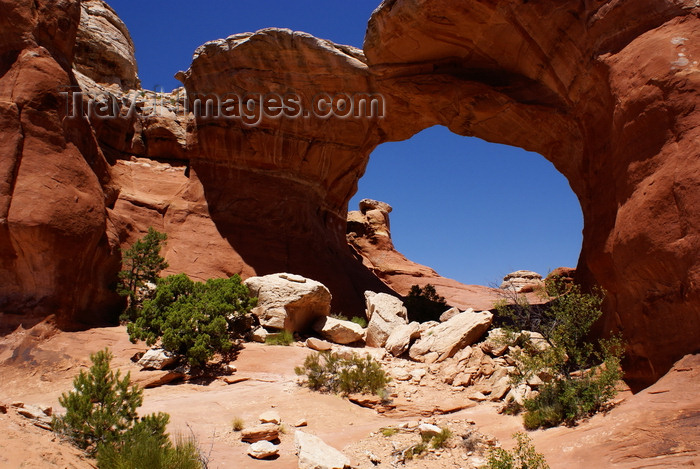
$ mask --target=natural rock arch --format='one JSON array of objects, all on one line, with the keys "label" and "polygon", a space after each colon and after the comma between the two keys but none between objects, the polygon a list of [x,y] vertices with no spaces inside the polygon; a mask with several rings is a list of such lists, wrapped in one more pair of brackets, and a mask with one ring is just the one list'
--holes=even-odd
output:
[{"label": "natural rock arch", "polygon": [[[0,16],[0,127],[10,157],[3,161],[0,185],[0,307],[9,312],[55,312],[66,319],[84,318],[113,303],[107,289],[118,267],[118,247],[151,224],[169,233],[170,266],[198,278],[240,272],[247,275],[289,270],[326,282],[338,302],[359,303],[363,289],[383,287],[350,253],[345,240],[347,205],[372,149],[384,141],[405,139],[426,127],[440,123],[455,132],[539,152],[567,177],[582,206],[585,236],[577,273],[585,284],[599,283],[608,290],[610,299],[602,330],[619,329],[629,343],[628,378],[637,386],[656,380],[680,356],[697,350],[700,331],[699,192],[698,129],[699,46],[691,41],[700,35],[699,8],[693,0],[492,1],[402,0],[385,1],[371,17],[363,51],[286,30],[272,29],[211,42],[198,49],[190,69],[181,76],[188,93],[296,92],[309,98],[319,91],[382,93],[388,110],[385,119],[267,119],[252,128],[235,121],[221,122],[140,115],[132,119],[106,122],[67,121],[57,88],[76,84],[73,51],[90,50],[92,64],[100,54],[93,48],[74,48],[81,13],[77,0],[62,1],[64,8],[25,0],[0,0],[5,15]],[[81,86],[104,79],[85,68]],[[127,61],[117,61],[130,75],[111,82],[134,81]],[[47,164],[59,169],[47,175]]]}]

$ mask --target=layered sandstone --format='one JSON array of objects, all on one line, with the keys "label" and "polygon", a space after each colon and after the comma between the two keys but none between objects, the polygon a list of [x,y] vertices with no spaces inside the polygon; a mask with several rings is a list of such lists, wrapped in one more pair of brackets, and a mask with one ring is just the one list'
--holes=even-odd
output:
[{"label": "layered sandstone", "polygon": [[[404,139],[429,126],[441,124],[455,132],[538,151],[565,175],[581,203],[584,219],[584,241],[576,277],[586,284],[600,283],[610,294],[601,331],[620,330],[628,343],[627,376],[641,386],[659,377],[679,357],[698,348],[700,279],[698,122],[699,46],[692,40],[700,35],[699,7],[691,0],[568,2],[554,1],[499,1],[396,0],[384,2],[371,17],[363,51],[287,30],[269,29],[210,42],[198,49],[189,70],[180,75],[189,97],[210,93],[298,93],[306,102],[318,93],[382,93],[387,112],[383,119],[262,118],[259,122],[198,118],[181,111],[182,95],[168,95],[168,103],[145,105],[119,119],[65,119],[65,103],[60,88],[74,86],[109,92],[116,97],[138,83],[130,38],[111,10],[96,0],[83,2],[65,0],[60,3],[0,0],[0,139],[4,153],[0,166],[0,307],[4,312],[56,314],[65,319],[90,319],[117,311],[109,291],[119,267],[118,247],[128,245],[151,225],[170,234],[166,256],[172,267],[200,278],[240,273],[245,276],[290,271],[323,282],[332,292],[336,312],[361,312],[363,291],[387,289],[346,243],[347,206],[371,152],[381,142]],[[107,45],[96,32],[105,30],[114,40]],[[385,264],[408,265],[398,258]]]}]

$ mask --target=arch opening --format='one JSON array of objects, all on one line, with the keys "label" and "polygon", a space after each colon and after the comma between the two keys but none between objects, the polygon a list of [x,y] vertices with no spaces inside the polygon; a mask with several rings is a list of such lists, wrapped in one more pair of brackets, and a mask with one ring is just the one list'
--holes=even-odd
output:
[{"label": "arch opening", "polygon": [[440,125],[423,130],[406,141],[383,143],[372,153],[364,175],[358,183],[358,191],[349,203],[349,211],[356,210],[361,199],[368,198],[383,201],[393,207],[390,217],[391,235],[395,249],[412,261],[432,268],[440,275],[468,285],[498,285],[506,274],[518,270],[531,270],[544,275],[558,267],[576,267],[582,246],[583,216],[579,202],[565,177],[541,155],[512,146],[490,143],[475,137],[460,136]]}]

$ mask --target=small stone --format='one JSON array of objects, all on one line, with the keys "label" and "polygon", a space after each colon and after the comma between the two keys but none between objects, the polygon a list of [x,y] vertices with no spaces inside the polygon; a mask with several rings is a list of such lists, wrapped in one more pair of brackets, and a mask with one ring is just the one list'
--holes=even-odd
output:
[{"label": "small stone", "polygon": [[438,435],[442,430],[441,428],[433,424],[423,423],[418,426],[418,430],[422,436],[428,436],[432,437]]},{"label": "small stone", "polygon": [[279,426],[274,424],[264,424],[245,429],[241,433],[241,440],[247,442],[252,443],[264,440],[271,441],[277,440],[279,436]]},{"label": "small stone", "polygon": [[390,373],[392,377],[398,381],[405,381],[410,380],[411,376],[405,369],[401,368],[393,368]]},{"label": "small stone", "polygon": [[223,369],[224,373],[228,374],[232,374],[237,372],[238,371],[236,366],[231,364],[227,364],[223,366]]},{"label": "small stone", "polygon": [[324,340],[319,339],[315,338],[308,338],[305,343],[306,347],[307,347],[313,350],[320,351],[328,351],[332,349],[332,344]]},{"label": "small stone", "polygon": [[155,349],[150,349],[138,360],[137,364],[147,370],[162,370],[175,363],[176,359],[171,353],[161,348],[153,348]]},{"label": "small stone", "polygon": [[248,455],[256,459],[264,459],[269,458],[274,456],[278,456],[279,452],[278,446],[273,444],[268,441],[259,441],[250,445],[247,452]]},{"label": "small stone", "polygon": [[3,404],[0,404],[0,413],[5,414],[7,413],[8,409],[7,405]]},{"label": "small stone", "polygon": [[279,414],[275,411],[270,410],[272,411],[263,412],[259,417],[260,422],[264,424],[266,423],[270,423],[278,425],[281,423],[281,419]]},{"label": "small stone", "polygon": [[253,331],[251,337],[253,341],[261,343],[265,343],[266,339],[269,334],[266,329],[262,327],[258,327],[257,329]]},{"label": "small stone", "polygon": [[470,399],[479,402],[485,401],[488,399],[487,398],[483,393],[476,391],[478,392],[474,392],[469,398]]},{"label": "small stone", "polygon": [[251,378],[247,377],[239,377],[227,376],[223,378],[223,381],[228,384],[234,384],[242,382],[247,381]]},{"label": "small stone", "polygon": [[301,418],[295,422],[294,427],[303,427],[308,425],[308,422],[306,418]]},{"label": "small stone", "polygon": [[24,402],[20,401],[16,401],[12,403],[11,406],[17,408],[23,408],[24,406]]}]

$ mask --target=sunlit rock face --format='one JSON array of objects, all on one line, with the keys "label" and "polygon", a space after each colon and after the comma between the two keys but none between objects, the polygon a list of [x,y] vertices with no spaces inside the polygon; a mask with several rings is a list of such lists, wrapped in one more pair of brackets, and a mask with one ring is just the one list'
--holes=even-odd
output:
[{"label": "sunlit rock face", "polygon": [[[115,36],[113,51],[90,40],[90,21],[81,21],[80,2],[69,0],[53,3],[0,0],[0,138],[5,143],[0,175],[0,300],[5,312],[55,312],[66,318],[96,318],[96,311],[115,312],[109,289],[119,265],[118,247],[130,244],[151,225],[171,236],[165,252],[173,271],[184,271],[197,278],[241,273],[246,276],[289,271],[324,283],[332,292],[334,312],[351,313],[363,308],[363,291],[387,289],[345,242],[347,207],[372,151],[381,142],[403,140],[436,123],[459,133],[540,152],[566,176],[580,201],[584,217],[584,243],[576,275],[585,285],[600,283],[609,293],[601,331],[619,330],[628,342],[627,377],[640,386],[656,379],[680,356],[696,350],[700,324],[699,212],[698,103],[700,10],[692,0],[565,2],[552,0],[448,2],[444,0],[385,1],[370,18],[363,51],[279,28],[209,42],[197,50],[190,68],[179,75],[190,98],[210,94],[297,94],[306,109],[316,94],[382,95],[383,118],[264,117],[259,119],[213,119],[180,112],[181,96],[168,95],[167,113],[154,113],[155,106],[143,106],[125,120],[63,120],[64,105],[57,88],[78,84],[73,67],[79,69],[81,87],[109,87],[116,95],[138,85],[129,36],[110,12],[94,16]],[[87,63],[86,49],[111,60]]]}]

